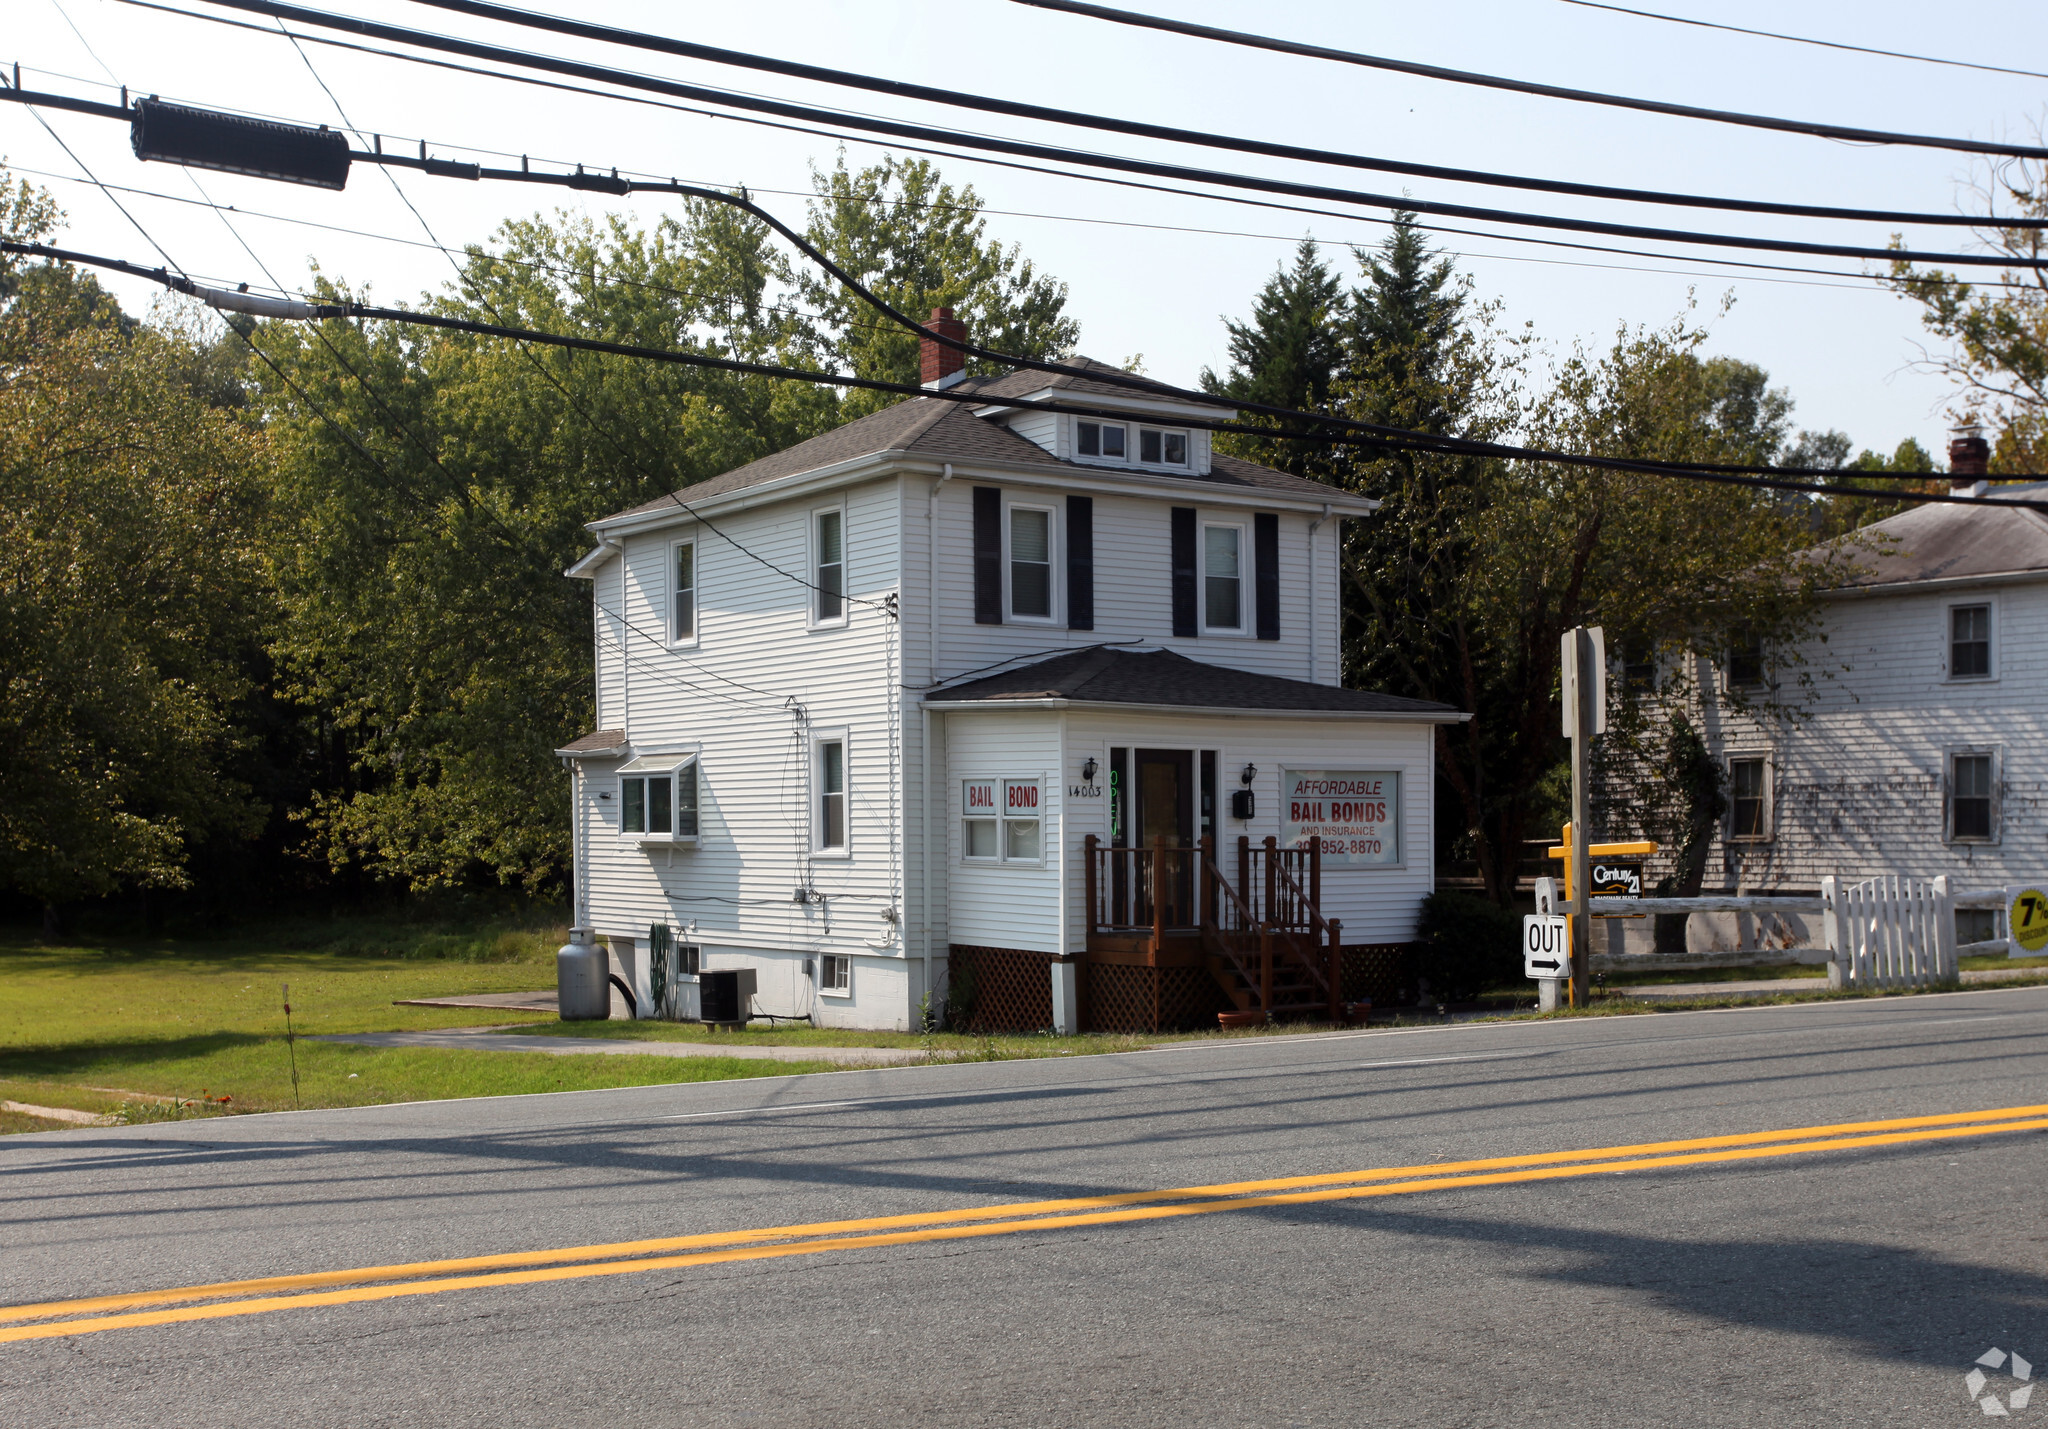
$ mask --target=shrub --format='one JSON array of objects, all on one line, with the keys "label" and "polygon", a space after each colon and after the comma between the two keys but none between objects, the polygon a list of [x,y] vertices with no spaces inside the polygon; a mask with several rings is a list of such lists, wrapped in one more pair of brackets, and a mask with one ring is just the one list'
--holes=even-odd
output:
[{"label": "shrub", "polygon": [[1469,1001],[1488,988],[1517,980],[1520,975],[1520,916],[1486,899],[1455,891],[1438,891],[1425,900],[1419,927],[1416,972],[1426,985],[1424,998],[1446,1002]]}]

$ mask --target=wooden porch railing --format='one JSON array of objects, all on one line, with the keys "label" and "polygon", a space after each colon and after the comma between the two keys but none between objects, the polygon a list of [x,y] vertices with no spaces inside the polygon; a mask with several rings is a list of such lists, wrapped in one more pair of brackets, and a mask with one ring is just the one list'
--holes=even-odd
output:
[{"label": "wooden porch railing", "polygon": [[1149,931],[1159,940],[1169,931],[1191,932],[1201,926],[1194,899],[1203,851],[1198,847],[1170,846],[1160,837],[1150,848],[1101,845],[1098,837],[1090,834],[1085,841],[1085,894],[1089,933],[1128,933]]}]

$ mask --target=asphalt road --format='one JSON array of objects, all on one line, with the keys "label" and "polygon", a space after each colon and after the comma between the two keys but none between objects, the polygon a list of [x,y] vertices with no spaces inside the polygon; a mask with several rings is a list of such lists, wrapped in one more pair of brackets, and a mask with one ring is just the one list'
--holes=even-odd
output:
[{"label": "asphalt road", "polygon": [[[1963,1377],[1990,1346],[2048,1364],[2048,1140],[2033,1130],[1499,1184],[1455,1184],[1346,1199],[735,1258],[0,1343],[0,1425],[1162,1425],[1930,1425],[1983,1422]],[[305,1113],[7,1138],[0,1147],[0,1305],[407,1262],[1583,1149],[2048,1104],[2048,988],[1893,1000],[1235,1043],[1104,1057],[853,1071],[820,1076]]]}]

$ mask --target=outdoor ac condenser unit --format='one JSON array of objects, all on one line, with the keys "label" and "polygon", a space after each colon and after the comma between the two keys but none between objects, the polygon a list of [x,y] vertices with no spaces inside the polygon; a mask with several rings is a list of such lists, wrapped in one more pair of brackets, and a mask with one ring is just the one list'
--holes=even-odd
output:
[{"label": "outdoor ac condenser unit", "polygon": [[699,977],[701,1004],[701,1020],[707,1023],[726,1024],[743,1024],[749,1019],[752,1000],[757,990],[755,969],[748,968],[700,972]]}]

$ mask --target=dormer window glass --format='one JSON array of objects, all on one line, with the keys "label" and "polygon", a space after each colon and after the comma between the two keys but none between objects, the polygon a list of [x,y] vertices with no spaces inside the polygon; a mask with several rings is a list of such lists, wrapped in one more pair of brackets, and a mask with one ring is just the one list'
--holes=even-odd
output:
[{"label": "dormer window glass", "polygon": [[1077,447],[1080,456],[1123,460],[1126,456],[1126,429],[1123,425],[1083,421],[1077,424]]},{"label": "dormer window glass", "polygon": [[1139,461],[1145,464],[1186,466],[1187,460],[1187,433],[1149,428],[1139,428]]}]

